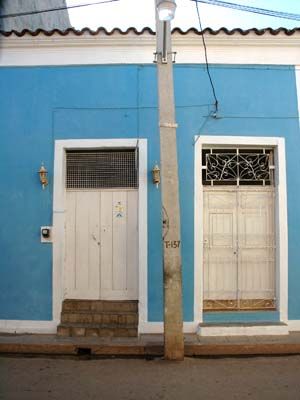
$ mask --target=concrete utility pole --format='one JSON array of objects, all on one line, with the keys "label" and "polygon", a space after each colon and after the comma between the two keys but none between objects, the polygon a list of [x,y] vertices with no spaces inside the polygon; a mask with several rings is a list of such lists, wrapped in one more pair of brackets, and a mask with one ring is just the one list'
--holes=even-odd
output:
[{"label": "concrete utility pole", "polygon": [[167,20],[160,20],[165,16],[159,12],[161,7],[166,3],[167,11],[170,6],[175,10],[176,6],[174,1],[155,0],[156,12],[156,28],[158,87],[160,140],[161,168],[161,180],[163,215],[163,256],[164,278],[164,355],[166,360],[182,360],[184,356],[183,324],[182,315],[182,284],[181,261],[180,220],[179,193],[176,136],[176,130],[173,79],[173,69],[171,43],[170,15],[167,15]]}]

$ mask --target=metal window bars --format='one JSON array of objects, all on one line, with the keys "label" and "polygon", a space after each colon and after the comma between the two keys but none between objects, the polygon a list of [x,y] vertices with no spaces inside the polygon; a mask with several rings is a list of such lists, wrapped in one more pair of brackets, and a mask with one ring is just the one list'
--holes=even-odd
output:
[{"label": "metal window bars", "polygon": [[223,149],[207,148],[202,150],[202,181],[203,185],[264,185],[274,185],[274,155],[272,149],[245,149],[241,148],[229,149]]},{"label": "metal window bars", "polygon": [[68,151],[66,154],[66,189],[91,189],[126,188],[138,188],[138,165],[137,149],[110,149],[108,150],[74,151]]}]

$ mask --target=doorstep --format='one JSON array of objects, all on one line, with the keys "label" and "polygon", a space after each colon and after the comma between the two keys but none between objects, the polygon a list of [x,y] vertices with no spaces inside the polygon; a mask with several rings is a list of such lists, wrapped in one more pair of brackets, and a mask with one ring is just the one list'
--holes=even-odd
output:
[{"label": "doorstep", "polygon": [[288,325],[282,322],[264,322],[242,323],[228,323],[211,322],[207,323],[200,323],[198,329],[197,333],[199,337],[206,336],[261,336],[288,335],[289,333]]},{"label": "doorstep", "polygon": [[[114,338],[84,337],[80,338],[76,337],[59,337],[55,335],[27,334],[0,334],[0,354],[5,355],[74,356],[85,355],[95,357],[163,357],[163,335],[153,334],[142,335],[138,338]],[[242,336],[218,337],[199,337],[194,334],[185,335],[185,356],[230,356],[253,355],[269,355],[300,354],[300,332],[294,332],[287,335]]]}]

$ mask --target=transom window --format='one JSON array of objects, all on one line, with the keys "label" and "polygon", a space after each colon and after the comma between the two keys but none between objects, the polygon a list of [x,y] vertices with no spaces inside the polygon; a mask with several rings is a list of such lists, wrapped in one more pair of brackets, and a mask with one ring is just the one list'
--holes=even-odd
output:
[{"label": "transom window", "polygon": [[202,181],[203,185],[262,185],[274,185],[274,155],[272,149],[263,148],[259,149],[235,148],[206,148],[202,150]]},{"label": "transom window", "polygon": [[99,189],[122,188],[138,188],[138,151],[135,149],[102,149],[100,150],[71,150],[66,152],[66,189]]}]

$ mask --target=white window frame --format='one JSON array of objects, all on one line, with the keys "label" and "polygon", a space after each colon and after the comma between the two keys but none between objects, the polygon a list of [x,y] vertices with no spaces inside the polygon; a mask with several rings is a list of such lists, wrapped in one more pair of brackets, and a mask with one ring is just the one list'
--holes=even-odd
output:
[{"label": "white window frame", "polygon": [[139,310],[139,328],[144,325],[147,320],[147,139],[137,139],[81,139],[55,140],[54,169],[53,219],[53,321],[57,326],[60,322],[60,316],[62,305],[64,298],[64,279],[65,235],[66,190],[65,185],[66,155],[66,150],[118,148],[135,148],[137,145],[139,149],[139,171],[138,210],[139,232],[138,236],[139,244],[139,272],[139,286],[138,290]]},{"label": "white window frame", "polygon": [[226,146],[272,147],[274,150],[275,172],[275,206],[276,240],[276,290],[277,308],[281,322],[287,323],[288,319],[288,241],[287,218],[286,166],[285,151],[285,139],[280,137],[214,136],[202,135],[200,136],[195,136],[195,164],[194,178],[195,176],[194,227],[194,319],[200,323],[203,322],[203,266],[204,260],[203,237],[203,196],[202,173],[202,148],[212,146]]}]

